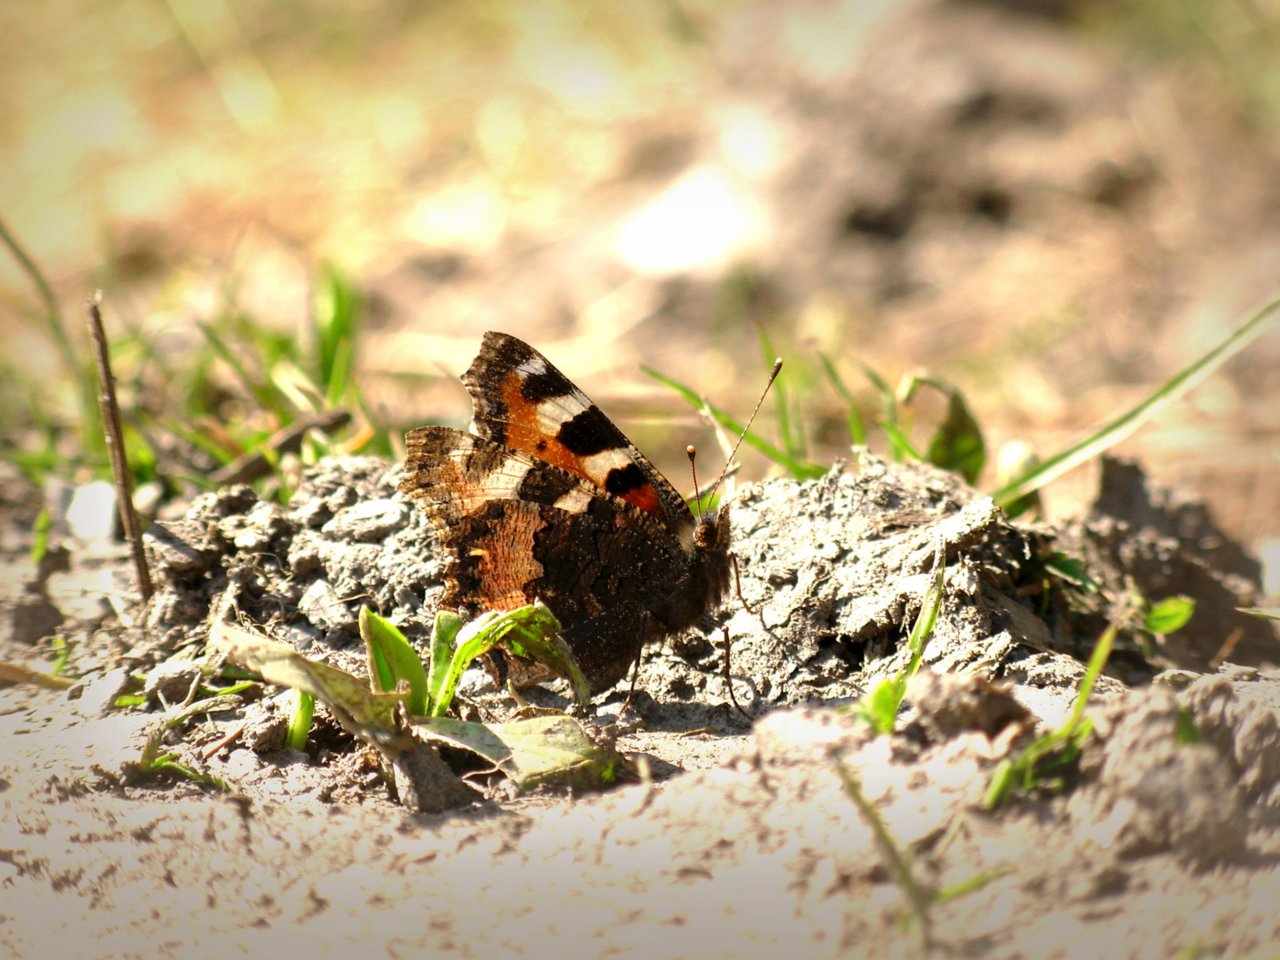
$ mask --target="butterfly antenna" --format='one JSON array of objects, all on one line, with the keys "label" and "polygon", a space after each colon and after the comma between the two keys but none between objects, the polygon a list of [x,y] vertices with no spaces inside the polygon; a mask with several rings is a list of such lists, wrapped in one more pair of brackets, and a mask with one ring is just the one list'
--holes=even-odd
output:
[{"label": "butterfly antenna", "polygon": [[694,500],[695,509],[700,520],[702,515],[701,504],[701,495],[697,480],[696,467],[696,447],[691,444],[686,447],[686,452],[690,465],[693,480]]},{"label": "butterfly antenna", "polygon": [[732,462],[750,429],[769,391],[779,374],[783,363],[782,358],[778,356],[775,360],[767,382],[748,420],[726,460],[724,468],[708,495],[708,499],[712,499],[726,475]]}]

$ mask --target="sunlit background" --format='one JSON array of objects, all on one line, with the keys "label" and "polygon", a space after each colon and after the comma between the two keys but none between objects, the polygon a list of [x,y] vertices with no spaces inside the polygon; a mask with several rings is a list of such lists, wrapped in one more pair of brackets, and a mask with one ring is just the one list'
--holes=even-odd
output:
[{"label": "sunlit background", "polygon": [[[1272,0],[1081,2],[696,2],[264,3],[211,0],[54,1],[0,7],[0,220],[46,280],[77,343],[83,298],[101,287],[109,326],[138,334],[172,372],[203,343],[197,322],[303,331],[321,272],[336,268],[363,296],[359,375],[373,414],[388,426],[466,421],[470,408],[456,381],[486,328],[530,339],[599,401],[669,474],[684,470],[684,443],[710,436],[687,406],[639,370],[643,364],[682,380],[744,418],[764,381],[769,351],[787,357],[789,427],[810,458],[824,463],[847,450],[842,398],[822,374],[825,355],[872,414],[879,403],[862,364],[894,385],[905,372],[924,368],[963,390],[994,451],[1016,439],[1052,454],[1202,354],[1280,287],[1279,6]],[[1185,496],[1206,498],[1228,530],[1256,550],[1276,550],[1280,351],[1273,333],[1119,450]],[[3,415],[22,435],[73,415],[68,377],[31,270],[8,248],[0,255]],[[1084,469],[1050,490],[1051,509],[1089,498],[1092,475]],[[138,374],[134,403],[163,403],[169,387]],[[119,373],[127,382],[148,359],[124,352]],[[750,460],[744,476],[763,476],[767,463]],[[762,432],[782,429],[771,406]]]}]

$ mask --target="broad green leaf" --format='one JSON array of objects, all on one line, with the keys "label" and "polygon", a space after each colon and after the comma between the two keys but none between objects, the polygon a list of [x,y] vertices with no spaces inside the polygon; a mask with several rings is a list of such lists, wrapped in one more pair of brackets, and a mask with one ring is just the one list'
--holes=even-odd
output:
[{"label": "broad green leaf", "polygon": [[[433,683],[438,682],[440,692],[431,694],[431,717],[441,717],[448,708],[463,672],[476,657],[481,657],[500,643],[518,657],[526,657],[545,664],[571,683],[574,698],[582,704],[590,703],[590,688],[566,644],[559,635],[559,622],[544,604],[536,603],[510,611],[492,611],[481,614],[458,632],[447,671],[437,676],[435,664],[431,668]],[[433,659],[436,645],[433,640]]]},{"label": "broad green leaf", "polygon": [[578,666],[571,650],[560,634],[560,625],[549,609],[540,604],[527,609],[531,611],[525,618],[517,620],[501,638],[500,642],[515,654],[543,664],[569,681],[576,702],[583,707],[590,702],[590,686]]},{"label": "broad green leaf", "polygon": [[559,635],[560,625],[546,605],[538,603],[510,611],[490,611],[466,624],[458,634],[447,674],[442,679],[439,699],[432,698],[432,716],[441,716],[446,711],[461,674],[473,660],[500,644],[516,655],[539,661],[569,680],[576,700],[584,705],[590,701],[590,688],[573,658],[570,650]]},{"label": "broad green leaf", "polygon": [[932,381],[948,395],[948,408],[946,417],[931,439],[928,451],[928,461],[935,465],[957,473],[971,484],[975,483],[985,464],[985,447],[980,427],[970,411],[963,397],[957,389]]},{"label": "broad green leaf", "polygon": [[1193,616],[1196,604],[1194,600],[1185,596],[1174,596],[1162,600],[1152,605],[1144,618],[1144,628],[1151,633],[1161,635],[1168,635],[1182,628]]},{"label": "broad green leaf", "polygon": [[445,689],[452,672],[452,661],[457,638],[462,626],[462,621],[456,614],[443,610],[437,610],[431,640],[428,692],[428,715],[435,716],[443,714],[452,698],[453,688]]},{"label": "broad green leaf", "polygon": [[359,630],[366,647],[370,676],[376,683],[379,690],[389,692],[396,690],[402,680],[408,684],[408,694],[405,700],[405,708],[411,716],[427,716],[428,680],[426,672],[416,651],[394,624],[374,613],[368,606],[362,608],[359,618]]},{"label": "broad green leaf", "polygon": [[974,483],[985,465],[985,446],[980,429],[959,390],[952,385],[935,377],[907,374],[900,388],[903,403],[911,403],[920,387],[928,386],[944,396],[948,403],[946,416],[931,438],[926,461],[958,474],[970,483]]}]

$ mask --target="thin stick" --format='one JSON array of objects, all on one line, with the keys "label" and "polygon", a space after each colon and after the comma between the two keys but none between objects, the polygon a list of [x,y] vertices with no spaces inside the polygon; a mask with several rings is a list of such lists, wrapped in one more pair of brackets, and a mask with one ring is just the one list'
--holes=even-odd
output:
[{"label": "thin stick", "polygon": [[99,395],[105,439],[111,462],[121,518],[126,538],[130,544],[142,600],[147,603],[154,592],[142,541],[141,526],[132,501],[132,487],[124,446],[123,430],[100,309],[101,297],[100,291],[87,301],[87,310],[89,333],[98,367]]}]

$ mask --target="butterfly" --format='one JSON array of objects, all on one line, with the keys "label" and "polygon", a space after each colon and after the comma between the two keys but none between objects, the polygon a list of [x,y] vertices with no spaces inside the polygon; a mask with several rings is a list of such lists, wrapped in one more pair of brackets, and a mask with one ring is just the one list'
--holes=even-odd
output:
[{"label": "butterfly", "polygon": [[407,456],[400,491],[423,504],[439,533],[448,558],[442,608],[469,612],[515,609],[539,599],[550,609],[593,692],[606,690],[628,674],[646,644],[687,629],[724,596],[730,576],[730,523],[727,505],[695,518],[683,498],[597,406],[539,352],[514,336],[489,331],[462,381],[472,399],[474,414],[470,433],[443,426],[423,426],[406,434]]}]

